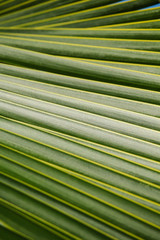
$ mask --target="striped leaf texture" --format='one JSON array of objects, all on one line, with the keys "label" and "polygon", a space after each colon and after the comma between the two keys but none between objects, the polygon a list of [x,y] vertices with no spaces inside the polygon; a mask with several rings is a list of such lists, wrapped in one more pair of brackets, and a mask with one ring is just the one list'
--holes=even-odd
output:
[{"label": "striped leaf texture", "polygon": [[0,240],[160,240],[160,234],[160,18],[160,0],[127,0],[123,1],[113,0],[25,0],[0,0],[0,180]]}]

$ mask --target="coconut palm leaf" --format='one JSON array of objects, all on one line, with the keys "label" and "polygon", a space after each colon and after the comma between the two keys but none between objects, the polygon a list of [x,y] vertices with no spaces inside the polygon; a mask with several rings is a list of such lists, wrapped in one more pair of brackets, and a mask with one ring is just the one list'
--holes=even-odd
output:
[{"label": "coconut palm leaf", "polygon": [[[159,8],[140,9],[159,2],[158,0],[152,1],[133,0],[122,2],[106,0],[96,1],[87,0],[75,1],[71,0],[63,1],[58,0],[46,1],[24,1],[13,0],[4,2],[0,1],[1,10],[0,23],[0,161],[0,239],[5,240],[61,240],[104,240],[108,239],[117,240],[159,240],[160,232],[160,133],[160,51]],[[143,19],[142,23],[136,22]]]}]

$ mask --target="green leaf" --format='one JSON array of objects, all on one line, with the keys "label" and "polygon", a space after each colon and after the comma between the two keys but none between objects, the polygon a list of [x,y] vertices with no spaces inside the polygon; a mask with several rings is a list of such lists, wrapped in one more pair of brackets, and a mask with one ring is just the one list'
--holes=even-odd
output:
[{"label": "green leaf", "polygon": [[160,7],[157,7],[157,8],[133,11],[117,14],[110,15],[90,18],[86,19],[71,21],[60,23],[58,23],[51,26],[54,27],[58,27],[77,28],[87,28],[92,27],[107,26],[121,23],[125,23],[139,21],[148,20],[152,20],[158,18],[160,13]]},{"label": "green leaf", "polygon": [[160,30],[158,29],[122,29],[108,28],[102,29],[98,28],[94,29],[72,28],[68,29],[66,28],[62,28],[42,29],[34,29],[34,31],[31,27],[30,29],[26,28],[7,28],[3,27],[5,28],[0,28],[1,35],[2,33],[9,34],[15,36],[23,36],[21,37],[28,36],[26,37],[33,36],[42,37],[42,36],[46,38],[49,37],[51,38],[57,36],[72,36],[70,37],[76,36],[83,37],[102,38],[113,38],[118,39],[116,38],[127,39],[134,39],[155,40],[160,40]]},{"label": "green leaf", "polygon": [[[17,38],[13,37],[11,42],[9,37],[2,36],[0,40],[1,46],[0,45],[1,59],[9,61],[17,56],[17,60],[21,55],[21,54],[30,56],[33,55],[34,57],[38,56],[44,59],[45,57],[49,59],[55,59],[48,54],[71,57],[89,58],[99,60],[106,60],[126,62],[135,63],[148,64],[159,65],[160,61],[160,52],[156,52],[139,50],[133,50],[121,48],[112,48],[108,47],[96,46],[81,44],[64,43],[48,41],[40,40],[42,41],[27,40],[24,38]],[[45,53],[49,55],[41,55],[36,52]],[[11,55],[14,51],[16,55]],[[22,50],[27,48],[28,52],[24,50]],[[30,66],[32,64],[30,60]],[[70,62],[69,58],[67,61]],[[16,49],[21,48],[23,49]],[[27,59],[24,60],[27,61]],[[49,70],[49,68],[46,69]],[[8,46],[13,46],[11,47]]]},{"label": "green leaf", "polygon": [[159,240],[160,230],[159,218],[160,206],[160,93],[160,81],[159,8],[140,9],[160,2],[156,0],[133,0],[122,2],[107,0],[94,1],[90,0],[51,0],[43,1],[31,0],[27,1],[9,0],[4,2],[0,1],[1,13],[0,20],[0,52],[1,56],[0,71],[0,224],[0,240],[18,240],[22,239],[35,240],[144,240]]},{"label": "green leaf", "polygon": [[[69,6],[69,10],[70,8],[73,9],[69,11],[67,7],[62,9],[60,9],[61,13],[59,17],[59,9],[55,12],[53,8],[53,13],[45,16],[45,20],[43,15],[39,16],[41,17],[35,18],[33,17],[29,19],[29,22],[23,24],[19,23],[18,27],[40,27],[50,27],[54,26],[54,24],[62,23],[70,21],[76,21],[82,19],[90,18],[94,17],[95,18],[101,16],[115,14],[123,12],[136,10],[142,8],[149,6],[151,3],[154,4],[158,3],[158,0],[145,0],[147,1],[139,0],[131,1],[133,0],[125,2],[119,2],[114,4],[113,3],[118,1],[110,1],[112,4],[106,5],[107,1],[105,1],[105,5],[100,7],[92,8],[96,6],[97,5],[93,3],[101,3],[101,1],[90,1],[85,3],[85,1],[81,3],[74,5]],[[88,10],[83,10],[84,8]],[[90,9],[86,8],[90,7]],[[84,11],[79,11],[82,10]],[[72,12],[74,13],[69,13]]]}]

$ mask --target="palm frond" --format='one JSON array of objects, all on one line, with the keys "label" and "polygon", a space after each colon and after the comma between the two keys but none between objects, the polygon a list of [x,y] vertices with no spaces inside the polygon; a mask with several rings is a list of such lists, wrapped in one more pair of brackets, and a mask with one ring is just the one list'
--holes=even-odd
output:
[{"label": "palm frond", "polygon": [[159,0],[130,0],[121,2],[108,0],[84,0],[48,1],[32,0],[26,1],[12,0],[0,2],[0,54],[1,58],[0,69],[0,228],[0,239],[7,240],[61,240],[104,240],[108,239],[117,240],[159,240],[160,232],[160,163],[160,66],[160,40],[159,17],[160,7],[152,7]]}]

